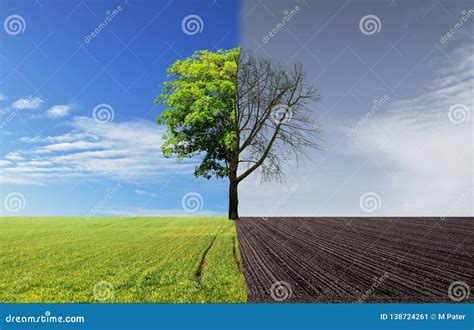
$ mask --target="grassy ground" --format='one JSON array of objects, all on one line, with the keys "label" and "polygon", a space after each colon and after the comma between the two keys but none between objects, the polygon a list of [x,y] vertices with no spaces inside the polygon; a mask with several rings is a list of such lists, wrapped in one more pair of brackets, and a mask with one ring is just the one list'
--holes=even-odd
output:
[{"label": "grassy ground", "polygon": [[246,302],[245,282],[240,267],[240,258],[234,223],[222,218],[32,218],[0,218],[0,302],[92,302],[97,301],[116,302]]}]

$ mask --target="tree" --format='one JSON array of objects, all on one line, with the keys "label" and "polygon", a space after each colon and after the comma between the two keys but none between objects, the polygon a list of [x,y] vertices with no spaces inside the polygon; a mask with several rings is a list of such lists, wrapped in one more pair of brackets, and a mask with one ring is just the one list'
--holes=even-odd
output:
[{"label": "tree", "polygon": [[178,161],[200,155],[203,161],[195,169],[194,175],[209,179],[213,176],[229,179],[229,201],[228,218],[234,220],[238,219],[238,184],[259,168],[263,181],[282,178],[284,163],[300,159],[308,148],[318,148],[317,141],[320,129],[309,106],[312,101],[320,100],[317,91],[306,82],[302,65],[298,63],[287,69],[269,59],[259,58],[238,48],[229,50],[220,50],[216,52],[198,51],[185,60],[178,60],[168,70],[168,78],[155,101],[164,104],[166,108],[158,117],[158,123],[168,125],[161,151],[167,157],[176,156]]}]

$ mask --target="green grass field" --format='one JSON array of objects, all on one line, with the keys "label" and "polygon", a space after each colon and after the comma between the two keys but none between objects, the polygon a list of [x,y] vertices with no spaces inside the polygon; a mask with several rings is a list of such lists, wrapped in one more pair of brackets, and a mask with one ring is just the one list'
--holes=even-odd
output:
[{"label": "green grass field", "polygon": [[0,218],[0,302],[97,302],[104,301],[108,303],[129,302],[246,302],[245,282],[241,271],[239,250],[234,223],[223,218],[104,218]]}]

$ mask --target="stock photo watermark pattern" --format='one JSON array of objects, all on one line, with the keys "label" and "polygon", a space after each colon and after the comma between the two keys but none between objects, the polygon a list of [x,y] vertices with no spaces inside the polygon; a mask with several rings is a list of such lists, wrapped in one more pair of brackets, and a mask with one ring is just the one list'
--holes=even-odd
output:
[{"label": "stock photo watermark pattern", "polygon": [[122,184],[120,183],[119,183],[108,189],[106,193],[103,198],[96,203],[92,209],[88,212],[84,218],[86,220],[92,217],[102,215],[105,210],[107,206],[110,202],[123,188]]},{"label": "stock photo watermark pattern", "polygon": [[297,184],[292,185],[284,195],[270,208],[268,212],[268,216],[264,216],[263,219],[266,220],[270,217],[278,215],[278,212],[281,212],[283,206],[287,205],[288,202],[291,197],[297,192],[301,189],[300,183],[295,183]]},{"label": "stock photo watermark pattern", "polygon": [[283,13],[284,15],[280,22],[276,24],[274,28],[266,35],[262,38],[262,43],[266,44],[281,31],[285,26],[288,23],[293,19],[301,9],[301,7],[297,5],[298,6],[296,6],[290,10],[285,10]]},{"label": "stock photo watermark pattern", "polygon": [[448,289],[448,295],[451,300],[455,302],[460,302],[468,298],[470,294],[470,288],[468,284],[462,281],[456,281],[452,283],[451,283]]},{"label": "stock photo watermark pattern", "polygon": [[12,122],[16,119],[17,119],[20,112],[20,109],[16,108],[14,110],[10,111],[7,117],[3,119],[2,120],[0,124],[0,129],[4,129],[5,128]]},{"label": "stock photo watermark pattern", "polygon": [[281,125],[286,124],[290,122],[292,118],[292,108],[287,105],[283,104],[279,104],[273,108],[270,115],[272,120],[275,124],[276,125]]},{"label": "stock photo watermark pattern", "polygon": [[282,281],[278,281],[274,283],[273,284],[270,289],[270,294],[273,300],[277,302],[282,302],[286,300],[290,299],[293,293],[291,286],[288,282]]},{"label": "stock photo watermark pattern", "polygon": [[373,104],[371,108],[361,119],[357,121],[357,123],[352,126],[352,132],[355,133],[369,121],[371,117],[375,115],[378,111],[382,109],[385,104],[391,99],[388,95],[384,95],[382,98],[373,100]]},{"label": "stock photo watermark pattern", "polygon": [[194,192],[187,192],[182,198],[181,203],[183,210],[190,213],[194,213],[198,211],[203,210],[202,209],[204,205],[204,200],[200,193]]},{"label": "stock photo watermark pattern", "polygon": [[105,302],[114,298],[115,291],[113,286],[110,282],[104,281],[98,281],[94,286],[92,292],[94,299],[100,302]]},{"label": "stock photo watermark pattern", "polygon": [[18,15],[9,15],[4,21],[4,30],[8,35],[15,36],[24,33],[26,30],[26,22],[24,18],[22,16]]},{"label": "stock photo watermark pattern", "polygon": [[470,187],[457,198],[455,200],[449,207],[441,218],[441,220],[445,220],[448,217],[454,215],[458,207],[471,198],[472,199],[474,195],[474,187]]},{"label": "stock photo watermark pattern", "polygon": [[384,273],[384,274],[379,277],[374,277],[372,286],[366,291],[358,301],[360,302],[364,302],[365,301],[376,291],[378,287],[382,285],[387,278],[389,278],[390,274],[387,272]]},{"label": "stock photo watermark pattern", "polygon": [[4,209],[8,212],[14,213],[19,212],[25,209],[26,205],[26,199],[24,195],[22,193],[18,192],[12,192],[8,194],[4,197],[3,203]]},{"label": "stock photo watermark pattern", "polygon": [[107,104],[97,104],[93,109],[92,114],[92,118],[98,123],[106,123],[111,122],[114,120],[115,114],[114,110],[111,105]]},{"label": "stock photo watermark pattern", "polygon": [[66,315],[68,316],[60,315],[58,316],[53,314],[49,311],[45,311],[43,315],[7,315],[5,318],[5,322],[8,324],[59,324],[81,324],[85,323],[85,317],[80,315]]},{"label": "stock photo watermark pattern", "polygon": [[[34,9],[9,4],[3,17],[5,47],[0,50],[0,60],[5,73],[0,79],[0,126],[3,140],[0,170],[5,228],[2,239],[13,253],[2,257],[5,303],[91,303],[101,307],[126,304],[192,303],[347,303],[360,307],[367,304],[384,303],[380,316],[396,304],[431,303],[470,304],[472,208],[471,166],[472,54],[472,9],[462,9],[456,2],[436,1],[425,3],[394,1],[225,1],[193,2],[169,0],[154,2],[124,0],[117,3],[85,1],[31,4]],[[62,313],[7,315],[7,323],[85,323],[85,315]],[[429,317],[433,322],[440,317],[430,310]],[[46,14],[54,9],[57,19]],[[176,324],[189,317],[177,317]]]},{"label": "stock photo watermark pattern", "polygon": [[370,14],[361,18],[359,22],[359,28],[362,33],[369,36],[372,35],[380,33],[382,26],[381,20],[375,15]]},{"label": "stock photo watermark pattern", "polygon": [[118,5],[120,6],[118,6],[112,10],[107,10],[105,14],[107,14],[106,15],[103,21],[88,35],[84,37],[84,41],[87,45],[89,43],[103,31],[123,10],[122,6]]},{"label": "stock photo watermark pattern", "polygon": [[468,107],[462,104],[455,104],[449,108],[448,115],[449,120],[454,124],[460,124],[464,123],[469,122],[470,118],[470,111]]},{"label": "stock photo watermark pattern", "polygon": [[365,212],[370,213],[374,212],[380,209],[382,205],[382,202],[380,197],[377,193],[373,192],[367,192],[362,195],[359,200],[359,204],[361,209]]},{"label": "stock photo watermark pattern", "polygon": [[455,23],[447,33],[442,36],[441,35],[440,41],[443,45],[445,43],[457,33],[464,25],[468,23],[470,19],[474,14],[474,9],[469,9],[468,11],[464,10],[461,11],[461,15],[462,15],[458,22]]},{"label": "stock photo watermark pattern", "polygon": [[3,302],[9,302],[14,300],[17,293],[21,291],[23,288],[29,284],[32,278],[32,274],[30,273],[16,281],[14,287],[6,292],[5,293],[3,297]]},{"label": "stock photo watermark pattern", "polygon": [[204,29],[204,23],[201,17],[197,15],[193,14],[187,16],[182,19],[181,26],[182,31],[186,34],[190,36],[191,36],[202,33]]}]

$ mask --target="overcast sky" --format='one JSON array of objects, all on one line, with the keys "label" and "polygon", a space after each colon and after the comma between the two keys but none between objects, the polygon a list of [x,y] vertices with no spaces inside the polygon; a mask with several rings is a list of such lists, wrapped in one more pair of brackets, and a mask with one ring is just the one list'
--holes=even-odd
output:
[{"label": "overcast sky", "polygon": [[[271,184],[262,191],[252,182],[242,186],[242,204],[249,213],[257,213],[268,205],[276,214],[389,215],[473,214],[473,165],[472,118],[466,119],[473,107],[473,80],[474,68],[473,41],[472,4],[467,1],[342,1],[280,1],[246,2],[241,14],[242,42],[246,47],[256,49],[264,56],[272,56],[284,63],[301,61],[314,84],[321,92],[322,100],[313,106],[324,131],[324,153],[313,152],[314,163],[288,177],[285,185]],[[440,39],[461,19],[463,24],[446,41]],[[450,121],[449,108],[456,106],[452,111],[458,115]],[[375,25],[360,24],[364,17]],[[285,26],[280,29],[277,24],[283,21]],[[272,30],[277,32],[268,37]]]},{"label": "overcast sky", "polygon": [[192,177],[194,160],[178,164],[174,160],[163,158],[159,150],[163,128],[155,124],[155,117],[163,108],[152,104],[169,65],[199,49],[231,48],[239,45],[286,64],[301,61],[310,80],[320,91],[323,99],[311,107],[323,130],[323,152],[311,152],[312,161],[303,166],[289,168],[284,183],[261,184],[257,175],[250,177],[240,186],[240,213],[246,215],[473,215],[473,68],[474,9],[470,1],[208,1],[130,1],[92,1],[2,1],[0,6],[4,28],[0,36],[0,171],[2,215],[218,215],[227,212],[227,182]]}]

